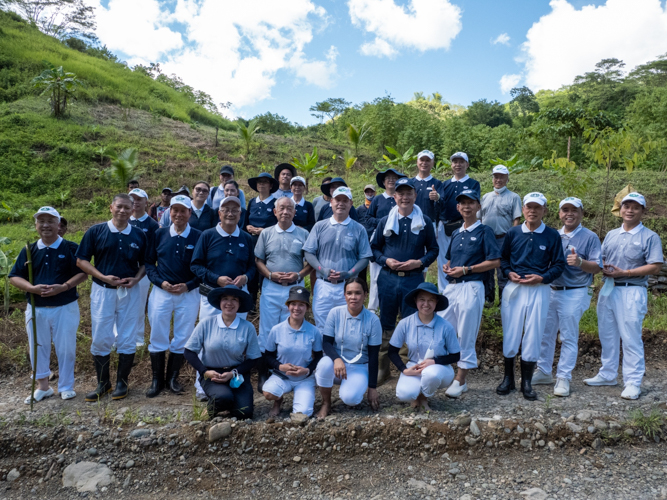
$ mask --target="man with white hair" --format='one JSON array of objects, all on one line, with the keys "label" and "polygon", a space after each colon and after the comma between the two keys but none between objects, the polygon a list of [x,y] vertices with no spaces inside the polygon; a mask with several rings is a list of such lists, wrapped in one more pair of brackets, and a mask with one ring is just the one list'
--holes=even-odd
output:
[{"label": "man with white hair", "polygon": [[601,271],[602,265],[600,241],[596,234],[581,225],[583,218],[583,203],[579,198],[569,197],[562,200],[559,205],[559,217],[564,226],[559,231],[566,263],[563,274],[551,283],[550,302],[548,314],[541,344],[540,357],[532,381],[534,385],[542,384],[547,385],[553,383],[552,370],[557,334],[560,330],[561,348],[554,390],[554,395],[564,397],[570,395],[570,386],[571,374],[576,364],[578,349],[579,323],[584,313],[589,307],[591,301],[593,276]]},{"label": "man with white hair", "polygon": [[647,204],[643,195],[633,192],[622,198],[620,213],[623,223],[621,227],[608,232],[602,245],[603,273],[605,277],[605,284],[599,294],[597,309],[599,337],[602,349],[601,357],[602,365],[596,377],[583,380],[589,386],[616,385],[619,361],[619,342],[623,341],[623,373],[624,389],[620,396],[625,399],[638,399],[641,393],[641,384],[645,371],[644,347],[642,340],[642,323],[647,311],[647,294],[648,276],[659,273],[664,261],[661,239],[657,234],[643,225],[641,221],[647,210]]},{"label": "man with white hair", "polygon": [[[481,223],[491,228],[494,232],[498,247],[502,248],[506,234],[511,227],[519,225],[522,212],[522,204],[520,196],[507,188],[509,177],[509,170],[503,165],[495,165],[492,170],[493,190],[482,197],[480,215]],[[500,302],[502,302],[502,294],[507,281],[500,268],[486,272],[484,279],[485,295],[486,302],[492,305],[495,300],[495,277],[497,276]]]},{"label": "man with white hair", "polygon": [[350,210],[352,206],[352,191],[344,185],[332,192],[331,206],[334,212],[330,218],[317,222],[313,228],[303,248],[307,262],[317,271],[317,279],[315,287],[312,307],[316,326],[323,331],[329,311],[334,307],[345,304],[344,285],[346,279],[356,276],[367,267],[372,254],[366,231],[362,225],[350,218]]},{"label": "man with white hair", "polygon": [[[41,238],[30,246],[33,275],[31,284],[29,280],[28,261],[26,249],[22,249],[9,275],[10,283],[26,293],[28,302],[32,293],[35,300],[35,318],[37,326],[37,359],[34,359],[32,309],[29,302],[25,310],[25,321],[29,344],[29,353],[32,365],[35,369],[38,386],[33,395],[35,402],[54,395],[53,389],[49,387],[51,343],[55,346],[59,372],[58,390],[63,400],[74,398],[76,394],[74,390],[74,371],[76,351],[76,334],[80,319],[77,286],[88,278],[76,265],[77,244],[63,239],[58,233],[60,215],[54,208],[47,206],[41,208],[34,214],[35,228]],[[27,405],[31,403],[31,395],[24,400]]]}]

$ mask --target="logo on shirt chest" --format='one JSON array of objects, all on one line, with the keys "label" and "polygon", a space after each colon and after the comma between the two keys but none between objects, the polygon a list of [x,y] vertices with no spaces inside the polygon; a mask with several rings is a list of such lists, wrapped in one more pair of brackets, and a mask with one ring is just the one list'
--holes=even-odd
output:
[{"label": "logo on shirt chest", "polygon": [[145,232],[148,232],[148,229],[147,228],[143,228],[141,229]]},{"label": "logo on shirt chest", "polygon": [[61,255],[63,254],[59,255],[58,254],[58,258],[63,259],[65,258],[65,255]]},{"label": "logo on shirt chest", "polygon": [[185,247],[187,250],[191,250],[194,249],[194,246],[192,245],[188,245]]},{"label": "logo on shirt chest", "polygon": [[544,251],[545,249],[546,251],[546,246],[542,245],[541,246],[540,244],[539,249]]},{"label": "logo on shirt chest", "polygon": [[243,248],[245,245],[243,243],[239,243],[239,247]]},{"label": "logo on shirt chest", "polygon": [[478,239],[475,237],[470,237],[471,242],[472,241],[476,241]]},{"label": "logo on shirt chest", "polygon": [[139,249],[139,246],[135,243],[131,243],[129,246],[134,249]]}]

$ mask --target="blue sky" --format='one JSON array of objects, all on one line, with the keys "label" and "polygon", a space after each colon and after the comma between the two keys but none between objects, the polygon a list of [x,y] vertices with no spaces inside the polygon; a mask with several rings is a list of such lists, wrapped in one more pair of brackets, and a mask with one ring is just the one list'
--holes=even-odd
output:
[{"label": "blue sky", "polygon": [[[528,85],[532,90],[554,89],[571,82],[574,76],[590,70],[601,58],[616,57],[625,60],[629,69],[667,52],[667,16],[664,1],[658,0],[522,0],[280,0],[247,0],[241,5],[234,0],[86,0],[97,7],[98,35],[102,42],[130,64],[160,62],[166,72],[179,74],[187,83],[212,95],[217,102],[232,101],[231,115],[249,117],[269,111],[305,125],[316,122],[307,109],[317,101],[340,96],[356,104],[390,93],[397,101],[410,101],[415,91],[440,92],[447,102],[465,105],[482,98],[507,102],[511,86]],[[126,29],[116,29],[121,21]]]}]

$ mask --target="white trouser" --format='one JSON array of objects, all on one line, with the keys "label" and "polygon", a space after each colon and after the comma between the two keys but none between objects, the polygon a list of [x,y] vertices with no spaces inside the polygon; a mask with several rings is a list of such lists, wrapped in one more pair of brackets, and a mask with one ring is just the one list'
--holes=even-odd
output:
[{"label": "white trouser", "polygon": [[368,310],[374,313],[378,310],[379,306],[379,298],[377,282],[380,271],[382,267],[378,264],[372,261],[369,266],[370,272],[370,288],[369,295]]},{"label": "white trouser", "polygon": [[[65,305],[56,307],[36,307],[37,343],[36,379],[48,378],[50,374],[50,365],[51,343],[53,342],[57,357],[59,373],[58,392],[71,391],[74,387],[74,372],[76,352],[76,334],[80,319],[78,300]],[[28,303],[25,313],[26,328],[28,336],[31,365],[34,369],[35,362],[33,358],[32,309]]]},{"label": "white trouser", "polygon": [[[443,365],[435,364],[429,366],[422,370],[421,375],[410,376],[401,373],[397,382],[396,389],[396,395],[398,399],[405,402],[416,400],[420,393],[429,398],[433,396],[438,389],[449,387],[454,378],[454,371],[451,365]],[[409,362],[405,365],[409,368],[417,363]]]},{"label": "white trouser", "polygon": [[285,394],[294,391],[293,402],[293,413],[301,413],[311,417],[315,399],[315,378],[311,376],[299,381],[286,380],[274,374],[264,383],[262,390],[271,394],[277,397],[281,397]]},{"label": "white trouser", "polygon": [[437,313],[448,321],[456,330],[461,349],[461,357],[457,364],[459,368],[468,369],[477,368],[476,342],[481,322],[485,298],[483,281],[472,281],[458,284],[448,284],[444,292],[449,302],[449,307],[445,310]]},{"label": "white trouser", "polygon": [[315,284],[312,306],[314,319],[317,327],[322,332],[326,323],[327,318],[330,311],[334,307],[346,304],[344,296],[344,281],[340,281],[336,285],[318,278]]},{"label": "white trouser", "polygon": [[369,374],[368,371],[368,364],[350,364],[345,361],[346,374],[347,378],[343,380],[335,377],[334,372],[334,362],[329,356],[323,356],[319,362],[315,372],[315,376],[318,386],[324,388],[330,388],[335,384],[340,385],[339,394],[340,399],[348,406],[356,406],[360,404],[368,387]]},{"label": "white trouser", "polygon": [[631,286],[627,287],[614,287],[610,295],[606,297],[600,296],[597,304],[598,328],[602,351],[601,356],[602,366],[599,373],[605,380],[611,380],[617,377],[619,361],[619,340],[623,342],[623,379],[624,385],[632,384],[640,387],[645,370],[644,348],[642,338],[642,323],[647,311],[647,288],[640,286]]},{"label": "white trouser", "polygon": [[508,283],[503,292],[501,315],[503,330],[503,353],[506,358],[512,358],[516,356],[521,346],[521,357],[523,361],[535,362],[539,359],[541,342],[549,309],[550,286],[545,284],[533,285],[517,285],[516,289]]},{"label": "white trouser", "polygon": [[[144,311],[141,307],[139,300],[141,291],[138,285],[127,289],[127,293],[123,298],[119,298],[117,289],[105,288],[93,282],[90,295],[91,305],[92,340],[91,349],[92,355],[105,355],[110,354],[112,346],[116,341],[116,349],[119,354],[134,354],[136,350],[136,337],[135,332],[137,317],[144,315]],[[114,324],[117,331],[117,337],[114,339]]]},{"label": "white trouser", "polygon": [[151,283],[148,277],[144,276],[137,285],[140,290],[140,294],[139,301],[142,313],[141,315],[137,317],[135,333],[136,333],[136,342],[140,344],[145,343],[145,325],[147,301]]},{"label": "white trouser", "polygon": [[436,236],[439,247],[439,251],[437,259],[438,277],[438,288],[441,294],[443,293],[448,283],[447,276],[442,269],[444,264],[448,262],[445,256],[451,241],[451,237],[446,235],[443,222],[439,222],[438,224]]},{"label": "white trouser", "polygon": [[550,303],[545,328],[542,339],[538,365],[539,370],[546,374],[551,374],[554,358],[557,334],[560,329],[561,345],[560,357],[558,365],[556,377],[571,380],[571,374],[576,364],[578,351],[579,323],[585,311],[589,308],[591,299],[588,287],[565,290],[550,290]]},{"label": "white trouser", "polygon": [[291,287],[278,284],[265,277],[262,284],[260,299],[259,335],[258,339],[261,352],[265,351],[265,342],[272,327],[282,322],[289,316],[289,311],[285,303],[289,296],[289,292]]},{"label": "white trouser", "polygon": [[[199,293],[197,288],[182,294],[172,294],[154,285],[148,303],[148,318],[151,328],[150,343],[148,348],[149,352],[162,352],[168,350],[172,353],[183,354],[185,344],[193,332],[199,308]],[[172,314],[173,312],[173,341],[169,342]]]}]

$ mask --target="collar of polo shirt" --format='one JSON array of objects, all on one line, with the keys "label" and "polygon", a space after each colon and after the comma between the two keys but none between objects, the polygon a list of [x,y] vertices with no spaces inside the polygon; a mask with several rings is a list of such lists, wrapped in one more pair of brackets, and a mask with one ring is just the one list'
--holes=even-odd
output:
[{"label": "collar of polo shirt", "polygon": [[280,233],[286,232],[290,233],[294,231],[295,227],[296,227],[294,223],[292,223],[290,227],[286,230],[281,229],[279,225],[277,223],[275,226],[277,232]]},{"label": "collar of polo shirt", "polygon": [[350,223],[351,219],[349,216],[343,221],[339,223],[339,221],[338,223],[332,215],[329,220],[332,226],[333,225],[341,224],[343,225],[347,225]]},{"label": "collar of polo shirt", "polygon": [[[176,232],[174,224],[172,223],[169,230],[171,238],[172,237],[179,236],[179,234]],[[190,227],[189,222],[186,226],[186,228],[180,235],[181,236],[185,238],[187,238],[190,232]]]},{"label": "collar of polo shirt", "polygon": [[425,178],[421,178],[419,174],[418,173],[415,177],[416,180],[424,182],[433,179],[433,176],[429,174],[429,176]]},{"label": "collar of polo shirt", "polygon": [[480,225],[481,225],[481,221],[477,220],[474,224],[467,228],[464,228],[464,226],[461,226],[460,230],[462,231],[466,231],[471,232]]},{"label": "collar of polo shirt", "polygon": [[219,327],[225,329],[232,329],[236,330],[239,326],[240,322],[240,318],[237,313],[237,315],[234,320],[230,326],[226,326],[223,320],[222,315],[223,314],[218,314],[217,317],[217,322]]},{"label": "collar of polo shirt", "polygon": [[451,180],[453,182],[464,182],[470,179],[468,175],[466,174],[462,179],[458,180],[453,176]]},{"label": "collar of polo shirt", "polygon": [[388,194],[386,191],[382,193],[382,197],[383,195],[385,199],[393,198],[393,196]]},{"label": "collar of polo shirt", "polygon": [[434,316],[432,320],[427,324],[423,323],[420,319],[418,313],[417,315],[416,313],[415,318],[416,327],[427,327],[433,329],[434,329],[434,325],[437,319],[438,315],[434,313]]},{"label": "collar of polo shirt", "polygon": [[41,250],[45,248],[56,249],[58,248],[63,240],[62,236],[58,236],[57,240],[55,242],[48,246],[40,239],[37,242],[37,248]]},{"label": "collar of polo shirt", "polygon": [[620,227],[620,234],[627,233],[631,234],[632,235],[636,234],[643,228],[643,224],[641,221],[639,224],[629,231],[624,230],[624,228],[623,223]]},{"label": "collar of polo shirt", "polygon": [[138,219],[133,216],[130,217],[130,220],[137,220],[141,222],[145,221],[149,216],[147,213],[144,213],[144,215]]},{"label": "collar of polo shirt", "polygon": [[[544,222],[541,222],[540,226],[533,232],[537,233],[541,233],[545,230],[546,226]],[[531,232],[528,228],[525,222],[521,225],[522,231],[524,233],[529,233]]]},{"label": "collar of polo shirt", "polygon": [[572,238],[582,229],[583,229],[583,225],[580,223],[578,227],[573,231],[569,233],[565,233],[565,228],[564,226],[559,229],[558,230],[559,234],[567,239],[571,239]]},{"label": "collar of polo shirt", "polygon": [[217,223],[216,228],[217,232],[223,237],[227,237],[231,236],[233,237],[237,237],[240,235],[240,231],[237,225],[234,231],[234,232],[230,234],[223,230],[219,223],[218,225]]},{"label": "collar of polo shirt", "polygon": [[413,207],[413,211],[408,215],[406,216],[400,214],[400,212],[398,212],[398,219],[400,220],[405,218],[412,219],[415,212]]},{"label": "collar of polo shirt", "polygon": [[295,202],[295,205],[298,206],[303,206],[305,203],[305,199],[302,195],[302,198],[298,201],[300,202]]},{"label": "collar of polo shirt", "polygon": [[[118,233],[118,229],[116,228],[111,220],[110,219],[107,223],[109,230],[113,233]],[[128,223],[128,224],[124,230],[119,232],[125,235],[131,234],[130,233],[132,229],[132,226]]]},{"label": "collar of polo shirt", "polygon": [[266,204],[270,203],[270,201],[274,199],[274,194],[276,193],[273,193],[265,199],[264,200],[260,200],[260,198],[258,195],[255,200],[257,204],[261,202]]}]

